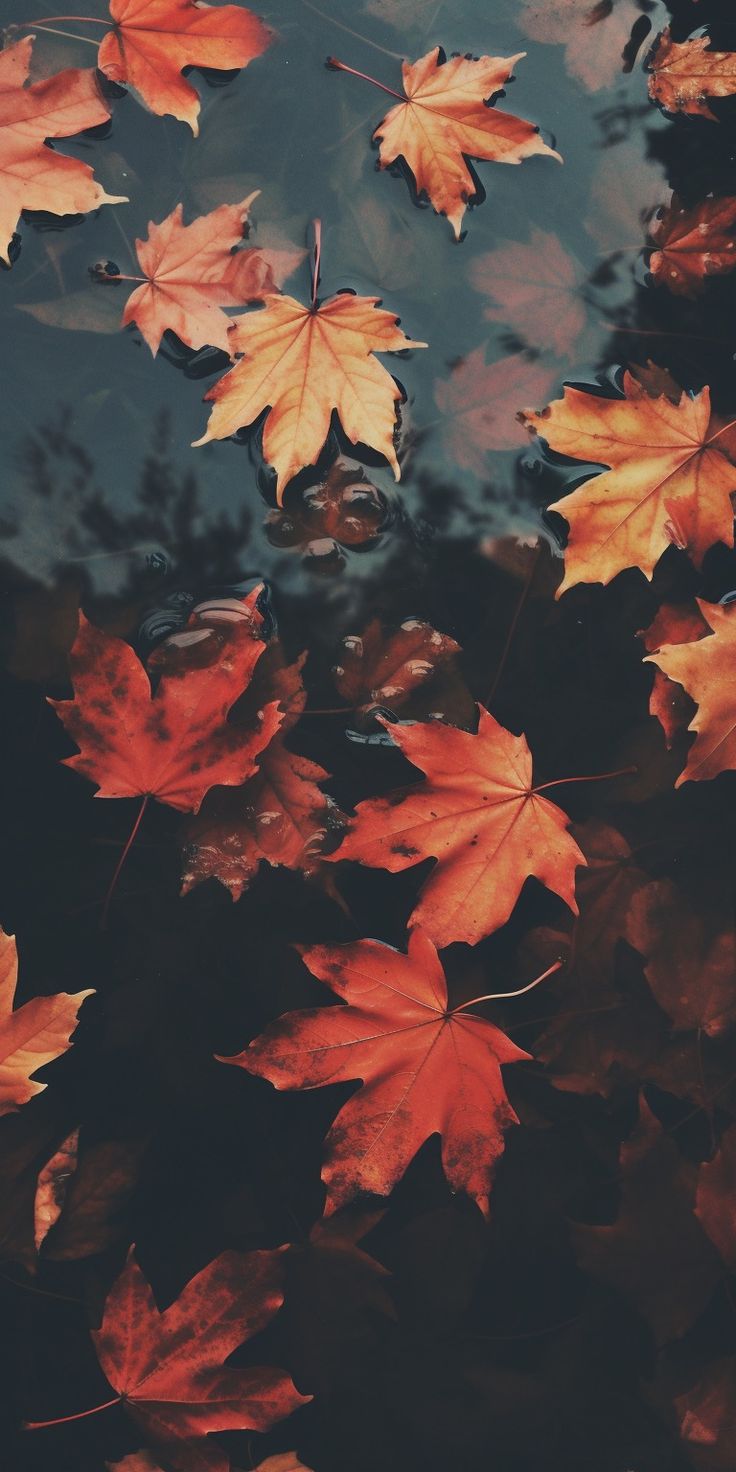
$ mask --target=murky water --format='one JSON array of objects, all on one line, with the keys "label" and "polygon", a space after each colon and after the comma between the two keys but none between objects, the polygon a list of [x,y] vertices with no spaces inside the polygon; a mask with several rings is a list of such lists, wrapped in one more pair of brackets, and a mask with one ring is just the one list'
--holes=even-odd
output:
[{"label": "murky water", "polygon": [[[125,1206],[120,1241],[134,1240],[162,1299],[222,1248],[304,1240],[321,1210],[320,1150],[335,1091],[277,1096],[263,1084],[214,1063],[287,1008],[323,1000],[290,951],[290,942],[373,936],[401,945],[417,875],[364,870],[343,879],[352,918],[294,874],[265,870],[237,906],[214,882],[179,900],[178,815],[160,806],[151,810],[115,900],[109,932],[98,933],[99,904],[134,815],[132,804],[92,802],[89,787],[58,764],[70,749],[43,696],[62,694],[77,608],[126,637],[178,593],[200,598],[261,577],[288,657],[308,649],[309,706],[331,709],[340,641],[379,614],[391,625],[418,616],[459,641],[466,685],[504,724],[527,733],[540,781],[637,765],[638,774],[609,785],[566,789],[565,809],[578,821],[593,813],[621,828],[649,865],[713,908],[728,904],[732,824],[719,782],[672,792],[678,768],[646,712],[650,680],[636,636],[665,597],[722,597],[736,585],[736,561],[722,546],[707,556],[702,580],[673,548],[649,586],[636,571],[554,601],[562,523],[542,513],[579,474],[533,445],[515,414],[558,397],[563,381],[612,384],[624,364],[656,361],[688,389],[710,382],[718,408],[736,413],[736,277],[712,282],[697,303],[671,296],[646,278],[646,220],[675,188],[686,202],[734,190],[735,103],[724,103],[721,124],[665,119],[648,100],[643,58],[672,12],[683,36],[710,21],[719,44],[736,49],[730,5],[618,0],[587,51],[544,42],[534,5],[515,0],[280,1],[259,11],[279,35],[271,51],[235,77],[194,77],[203,99],[200,136],[121,95],[109,127],[61,148],[92,163],[106,189],[131,201],[77,221],[25,218],[17,260],[0,275],[2,350],[0,525],[4,591],[4,874],[0,921],[21,938],[26,993],[96,986],[102,994],[36,1113],[33,1137],[10,1120],[8,1137],[26,1192],[46,1145],[79,1121],[88,1140],[118,1140],[141,1152],[140,1184]],[[616,1145],[635,1117],[636,1087],[603,1101],[556,1093],[533,1068],[508,1084],[525,1127],[510,1139],[489,1240],[471,1208],[450,1202],[432,1142],[401,1185],[367,1249],[394,1271],[401,1317],[394,1326],[367,1310],[303,1299],[258,1342],[259,1362],[285,1363],[319,1398],[298,1424],[300,1452],[315,1472],[399,1471],[672,1472],[691,1466],[654,1400],[654,1347],[640,1321],[610,1293],[583,1280],[568,1244],[567,1221],[610,1222],[615,1208]],[[155,361],[135,328],[118,329],[127,287],[92,280],[96,261],[137,272],[133,242],[181,201],[187,219],[256,190],[251,243],[307,247],[312,220],[322,220],[322,294],[344,287],[379,297],[429,349],[385,361],[402,383],[401,481],[338,438],[277,511],[256,435],[192,450],[207,421],[203,395],[225,364],[221,354],[190,354],[169,340]],[[328,53],[396,87],[401,56],[418,57],[437,43],[450,50],[526,55],[502,105],[538,124],[565,164],[537,157],[516,168],[477,164],[485,198],[467,215],[464,239],[413,199],[405,176],[377,173],[370,139],[387,99],[366,83],[324,67]],[[11,1334],[4,1378],[15,1382],[25,1414],[62,1415],[105,1398],[87,1332],[120,1257],[119,1242],[87,1263],[48,1263],[35,1283],[12,1261],[0,1282]],[[344,808],[407,774],[397,753],[350,737],[350,723],[329,714],[302,721],[293,746],[335,774],[330,789]],[[14,1443],[12,1469],[98,1472],[140,1445],[121,1411]],[[517,967],[517,944],[531,926],[560,923],[561,907],[549,893],[528,885],[510,925],[474,950],[453,948],[447,969],[459,996],[492,990]],[[532,248],[541,267],[563,261],[539,320],[494,296],[492,251]],[[734,1315],[720,1298],[666,1362],[677,1371],[734,1350]],[[375,487],[327,517],[318,490],[337,451]],[[657,1103],[694,1160],[708,1153],[708,1121],[662,1090]],[[498,1023],[531,1052],[550,1005],[534,996],[498,1009]],[[91,64],[89,45],[38,33],[39,70]],[[238,1468],[295,1443],[281,1428],[268,1439],[227,1437]],[[3,1],[4,22],[21,21],[32,0]],[[286,288],[308,299],[307,257]],[[641,49],[622,66],[621,53],[633,24]]]}]

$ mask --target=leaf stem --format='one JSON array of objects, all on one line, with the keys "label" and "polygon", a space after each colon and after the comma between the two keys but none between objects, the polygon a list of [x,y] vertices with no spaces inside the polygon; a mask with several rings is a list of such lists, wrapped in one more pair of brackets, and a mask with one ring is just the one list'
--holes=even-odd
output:
[{"label": "leaf stem", "polygon": [[557,960],[539,976],[525,986],[515,990],[480,996],[469,1000],[453,1010],[453,1015],[481,1002],[490,1001],[518,996],[528,992],[561,968],[563,964],[562,960]]},{"label": "leaf stem", "polygon": [[625,768],[600,774],[595,774],[557,779],[540,785],[531,789],[531,794],[536,794],[550,788],[569,783],[582,783],[608,779],[637,773],[639,769],[634,764]]},{"label": "leaf stem", "polygon": [[65,15],[55,15],[47,16],[32,20],[22,23],[22,28],[25,28],[57,21],[68,22],[68,21],[89,23],[101,25],[109,28],[111,24],[110,19],[80,15],[67,14]]},{"label": "leaf stem", "polygon": [[355,76],[361,79],[368,81],[381,90],[396,98],[403,103],[407,103],[407,98],[398,92],[378,81],[374,78],[367,74],[357,70],[349,66],[333,56],[327,57],[327,65],[332,69],[339,70]]},{"label": "leaf stem", "polygon": [[117,865],[110,884],[104,902],[100,922],[100,931],[106,930],[110,905],[119,877],[138,831],[149,801],[150,794],[146,794],[143,798],[135,821]]},{"label": "leaf stem", "polygon": [[63,37],[67,39],[71,39],[91,45],[97,48],[98,42],[77,33],[72,33],[50,26],[34,22],[35,29],[41,31]]},{"label": "leaf stem", "polygon": [[538,563],[541,549],[541,543],[536,549],[533,557],[530,562],[509,628],[504,646],[489,693],[485,702],[486,708],[489,709],[504,670],[519,619],[527,599]]},{"label": "leaf stem", "polygon": [[311,305],[312,311],[316,310],[317,304],[317,295],[320,277],[322,234],[321,222],[318,218],[313,221],[314,241],[312,259],[312,282]]},{"label": "leaf stem", "polygon": [[63,1424],[87,1417],[121,1403],[123,1399],[123,1395],[117,1395],[112,1399],[99,1405],[71,1415],[38,1422],[23,1422],[23,1429],[28,1430],[42,1429]]}]

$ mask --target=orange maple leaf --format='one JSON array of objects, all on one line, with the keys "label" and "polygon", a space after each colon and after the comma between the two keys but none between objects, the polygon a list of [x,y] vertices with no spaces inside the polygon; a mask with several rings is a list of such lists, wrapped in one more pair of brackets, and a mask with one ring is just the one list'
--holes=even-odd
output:
[{"label": "orange maple leaf", "polygon": [[181,811],[197,811],[206,792],[214,785],[235,785],[244,782],[256,770],[256,757],[273,736],[282,718],[275,701],[265,706],[252,726],[245,728],[227,722],[228,711],[246,688],[265,645],[253,632],[261,623],[254,604],[261,590],[258,586],[242,603],[247,614],[236,631],[229,629],[218,660],[202,668],[191,666],[162,675],[154,696],[148,674],[129,644],[94,627],[81,614],[78,634],[69,657],[75,697],[67,701],[49,700],[80,752],[64,762],[98,785],[97,798],[152,797]]},{"label": "orange maple leaf", "polygon": [[0,1115],[13,1111],[46,1088],[46,1084],[35,1080],[33,1076],[38,1070],[68,1050],[81,1005],[94,991],[87,989],[75,994],[62,993],[33,998],[14,1011],[13,1003],[17,982],[18,964],[15,938],[0,929]]},{"label": "orange maple leaf", "polygon": [[624,397],[611,398],[566,386],[563,396],[542,412],[524,411],[524,421],[555,451],[582,461],[610,466],[550,507],[566,519],[570,527],[565,559],[565,575],[557,596],[579,582],[609,583],[622,570],[638,566],[649,579],[662,553],[673,543],[686,548],[698,566],[707,550],[718,541],[733,546],[732,494],[736,489],[736,468],[717,443],[728,427],[711,417],[709,388],[694,396],[684,393],[675,404],[665,396],[651,398],[642,384],[627,372],[623,380]]},{"label": "orange maple leaf", "polygon": [[656,652],[647,656],[645,662],[655,664],[668,678],[684,688],[698,707],[688,729],[697,733],[685,769],[677,779],[676,787],[688,781],[707,780],[736,767],[736,705],[733,694],[732,670],[736,651],[736,607],[715,605],[696,599],[699,610],[711,633],[692,642],[664,645]]},{"label": "orange maple leaf", "polygon": [[288,482],[302,469],[315,463],[328,437],[333,410],[338,412],[342,427],[353,444],[362,441],[386,457],[398,481],[400,471],[393,440],[397,403],[403,398],[399,386],[372,354],[428,346],[405,337],[394,314],[380,308],[380,299],[343,293],[308,307],[288,295],[267,295],[263,309],[234,318],[230,331],[231,352],[245,355],[204,397],[215,404],[205,433],[194,445],[225,438],[255,422],[265,409],[269,410],[263,425],[263,457],[276,468],[279,505]]},{"label": "orange maple leaf", "polygon": [[490,106],[512,76],[514,65],[526,55],[522,52],[507,58],[454,56],[446,60],[441,48],[437,46],[416,62],[402,62],[403,95],[331,57],[328,62],[332,67],[364,78],[400,99],[374,131],[373,140],[379,144],[379,166],[386,169],[402,157],[413,175],[417,192],[426,195],[437,212],[447,216],[458,239],[466,207],[477,198],[476,182],[466,162],[471,158],[517,165],[532,154],[544,154],[562,161],[561,156],[542,141],[535,125]]},{"label": "orange maple leaf", "polygon": [[224,204],[184,226],[181,203],[160,225],[150,221],[147,240],[136,240],[136,250],[145,278],[127,300],[121,324],[135,322],[155,356],[165,330],[173,331],[184,344],[196,350],[209,345],[231,353],[228,331],[232,321],[222,309],[227,306],[243,306],[274,292],[301,258],[302,252],[273,252],[256,248],[235,250],[242,240],[250,206],[260,191],[256,191],[238,205]]},{"label": "orange maple leaf", "polygon": [[649,261],[649,269],[656,282],[667,286],[673,294],[694,297],[703,291],[706,278],[723,274],[736,268],[736,198],[729,196],[718,198],[708,197],[691,208],[686,208],[674,194],[669,205],[664,207],[649,232],[654,245]]},{"label": "orange maple leaf", "polygon": [[213,6],[186,0],[111,0],[110,7],[113,28],[101,41],[97,65],[110,80],[132,86],[154,114],[169,114],[189,124],[195,136],[198,132],[199,96],[191,84],[181,74],[184,68],[193,66],[222,70],[242,68],[266,49],[272,34],[255,14],[238,5]]},{"label": "orange maple leaf", "polygon": [[323,1179],[327,1187],[326,1215],[335,1212],[360,1192],[388,1195],[425,1141],[435,1132],[442,1136],[442,1165],[451,1187],[468,1192],[486,1215],[494,1167],[504,1148],[503,1131],[518,1120],[506,1096],[500,1065],[528,1059],[528,1055],[490,1022],[449,1007],[445,975],[434,945],[420,930],[411,932],[407,955],[373,939],[346,945],[298,947],[309,970],[349,1004],[291,1013],[274,1023],[241,1054],[221,1061],[236,1064],[284,1089],[310,1088],[361,1079],[364,1085],[342,1107],[328,1135]]},{"label": "orange maple leaf", "polygon": [[476,257],[471,263],[468,274],[471,287],[487,296],[482,314],[487,320],[508,325],[514,333],[535,349],[549,348],[559,356],[569,356],[586,325],[586,310],[579,293],[585,276],[578,261],[565,250],[554,233],[532,228],[528,245],[513,241],[502,242],[492,250]]},{"label": "orange maple leaf", "polygon": [[710,99],[730,96],[736,93],[736,52],[713,51],[709,49],[709,36],[703,36],[680,43],[672,41],[670,30],[666,28],[661,34],[650,62],[649,95],[669,112],[680,112],[718,120],[708,105]]},{"label": "orange maple leaf", "polygon": [[62,155],[44,145],[47,139],[66,138],[107,121],[111,112],[100,91],[93,70],[69,69],[26,87],[32,55],[33,37],[28,37],[0,52],[0,259],[10,265],[9,246],[22,210],[41,210],[60,215],[88,212],[103,204],[125,203],[126,197],[109,195],[94,178],[92,168],[78,159]]},{"label": "orange maple leaf", "polygon": [[527,877],[534,875],[577,913],[574,892],[574,871],[587,860],[568,832],[568,816],[532,787],[532,761],[526,739],[504,729],[482,706],[476,735],[436,722],[388,726],[392,740],[409,760],[426,774],[426,782],[360,803],[342,846],[327,861],[352,860],[396,873],[433,856],[438,863],[425,881],[409,924],[422,927],[440,949],[458,940],[474,944],[507,922]]}]

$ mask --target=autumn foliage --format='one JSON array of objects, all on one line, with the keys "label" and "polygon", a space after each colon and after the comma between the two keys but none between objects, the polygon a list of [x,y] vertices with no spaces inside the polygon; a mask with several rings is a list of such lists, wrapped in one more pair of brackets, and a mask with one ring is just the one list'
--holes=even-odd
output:
[{"label": "autumn foliage", "polygon": [[[371,0],[333,15],[310,3],[267,13],[199,0],[112,0],[102,14],[9,20],[0,57],[0,256],[10,305],[7,406],[27,437],[10,463],[10,512],[2,520],[7,599],[6,865],[0,933],[0,1294],[11,1312],[2,1378],[16,1393],[11,1472],[240,1472],[731,1472],[736,1462],[736,944],[731,801],[736,767],[736,378],[734,374],[736,49],[711,0],[554,0],[483,9]],[[381,80],[324,51],[336,27],[345,45],[375,50]],[[28,335],[38,387],[17,366],[12,326]],[[54,70],[66,44],[93,49],[94,65]],[[136,483],[140,422],[164,405]],[[52,373],[68,399],[47,419]],[[520,113],[501,105],[519,68]],[[361,84],[389,95],[382,119]]]}]

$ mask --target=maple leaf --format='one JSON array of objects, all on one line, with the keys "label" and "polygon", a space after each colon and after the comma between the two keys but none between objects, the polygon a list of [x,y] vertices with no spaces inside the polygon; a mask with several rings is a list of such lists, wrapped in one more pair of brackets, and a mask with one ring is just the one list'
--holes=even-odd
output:
[{"label": "maple leaf", "polygon": [[736,769],[736,714],[731,689],[730,672],[736,640],[736,610],[733,605],[718,605],[696,600],[701,614],[711,632],[694,642],[664,645],[655,653],[646,656],[645,662],[655,664],[669,680],[681,685],[698,707],[688,729],[696,733],[686,766],[674,785],[679,786],[688,781],[708,780],[727,770]]},{"label": "maple leaf", "polygon": [[[445,61],[441,47],[436,47],[414,63],[402,61],[402,79],[405,96],[377,84],[400,99],[374,131],[373,140],[379,144],[379,167],[388,168],[402,157],[413,176],[418,195],[426,195],[437,213],[446,215],[458,239],[466,207],[477,198],[476,184],[466,160],[473,158],[516,165],[533,154],[544,154],[562,161],[559,154],[540,139],[537,127],[511,114],[501,112],[492,105],[525,53],[506,58],[453,56]],[[329,65],[338,70],[354,72],[343,63],[329,57]]]},{"label": "maple leaf", "polygon": [[282,652],[273,644],[260,664],[256,678],[237,714],[251,725],[259,708],[270,699],[275,700],[281,710],[281,726],[258,759],[258,770],[241,788],[213,790],[185,831],[183,895],[208,878],[217,878],[237,901],[256,875],[262,862],[301,871],[310,877],[319,869],[322,844],[330,827],[338,830],[341,815],[333,801],[316,785],[330,775],[318,764],[286,747],[283,737],[299,719],[307,699],[301,676],[306,654],[289,667],[277,664]]},{"label": "maple leaf", "polygon": [[501,1065],[529,1058],[493,1024],[459,1010],[449,1011],[445,976],[433,943],[420,929],[411,931],[407,955],[375,940],[345,945],[298,947],[309,970],[349,1004],[288,1014],[271,1026],[241,1054],[222,1061],[239,1065],[281,1089],[306,1088],[361,1079],[364,1086],[341,1108],[329,1133],[322,1178],[327,1188],[326,1214],[331,1215],[360,1192],[389,1195],[423,1143],[434,1133],[441,1134],[443,1170],[452,1188],[472,1196],[486,1216],[494,1166],[503,1151],[503,1130],[517,1120],[502,1083]]},{"label": "maple leaf", "polygon": [[710,196],[687,209],[674,194],[669,204],[662,209],[649,231],[654,246],[649,261],[649,269],[656,282],[667,286],[672,293],[693,298],[702,292],[707,278],[731,271],[736,265],[736,198],[729,196],[717,198]]},{"label": "maple leaf", "polygon": [[629,371],[623,379],[624,397],[611,398],[566,386],[563,397],[541,412],[524,411],[524,420],[554,451],[582,461],[610,466],[549,507],[567,520],[570,528],[565,558],[565,575],[557,596],[579,582],[609,583],[622,570],[636,566],[650,579],[660,557],[672,543],[686,548],[697,565],[716,541],[733,546],[732,492],[736,489],[736,468],[717,443],[726,428],[711,417],[709,388],[694,396],[684,393],[675,405],[665,396],[653,399]]},{"label": "maple leaf", "polygon": [[714,1250],[694,1214],[695,1169],[679,1155],[677,1147],[642,1098],[638,1125],[620,1150],[621,1201],[615,1223],[603,1226],[576,1225],[571,1235],[581,1270],[603,1280],[647,1320],[659,1345],[683,1335],[706,1305],[722,1272]]},{"label": "maple leaf", "polygon": [[67,701],[49,701],[80,751],[64,763],[97,784],[100,798],[151,796],[181,811],[197,811],[210,786],[242,784],[256,769],[256,757],[274,735],[281,719],[276,702],[267,705],[252,728],[244,729],[227,722],[227,713],[246,687],[265,645],[252,631],[261,624],[255,605],[261,591],[259,586],[242,603],[250,619],[242,619],[237,634],[223,644],[220,660],[204,668],[188,667],[162,675],[154,696],[146,670],[128,644],[94,627],[80,614],[79,630],[69,658],[75,698]]},{"label": "maple leaf", "polygon": [[54,1261],[74,1261],[102,1252],[117,1242],[126,1230],[125,1212],[137,1182],[137,1170],[143,1148],[141,1141],[101,1140],[83,1151],[74,1171],[66,1183],[60,1211],[43,1243],[43,1256]]},{"label": "maple leaf", "polygon": [[[648,653],[655,654],[665,645],[693,642],[708,636],[710,629],[696,603],[692,602],[687,604],[663,604],[649,627],[640,634]],[[678,733],[687,726],[693,704],[680,685],[670,680],[659,668],[655,668],[649,707],[651,715],[659,721],[664,732],[667,748],[671,748]]]},{"label": "maple leaf", "polygon": [[703,36],[680,43],[673,42],[669,28],[664,28],[649,63],[649,95],[667,111],[696,115],[719,121],[708,104],[710,99],[727,97],[736,93],[736,53],[709,50],[709,36]]},{"label": "maple leaf", "polygon": [[17,982],[18,966],[15,938],[0,929],[0,1115],[12,1112],[46,1088],[46,1084],[32,1077],[38,1070],[67,1051],[77,1023],[77,1015],[84,1000],[94,992],[89,988],[74,994],[63,993],[33,998],[14,1011],[13,1004]]},{"label": "maple leaf", "polygon": [[160,1313],[150,1287],[132,1256],[107,1297],[101,1327],[91,1333],[101,1368],[133,1419],[176,1472],[228,1472],[229,1458],[216,1443],[207,1441],[208,1433],[225,1430],[266,1430],[310,1399],[298,1393],[288,1375],[277,1369],[223,1367],[228,1355],[268,1324],[282,1304],[280,1251],[242,1253],[226,1251],[199,1272],[170,1306]]},{"label": "maple leaf", "polygon": [[105,204],[126,203],[126,197],[109,195],[94,178],[92,168],[78,159],[63,155],[46,146],[47,139],[67,138],[109,120],[110,110],[98,87],[94,71],[70,69],[27,86],[34,38],[28,37],[0,51],[0,177],[2,200],[0,207],[0,259],[10,265],[9,247],[22,210],[41,210],[57,215],[85,213]]},{"label": "maple leaf", "polygon": [[717,1150],[712,1159],[703,1163],[699,1168],[695,1207],[695,1213],[708,1236],[731,1272],[736,1271],[736,1125],[731,1125],[724,1134]]},{"label": "maple leaf", "polygon": [[532,229],[528,246],[513,242],[500,243],[494,250],[478,255],[471,263],[468,276],[471,285],[489,299],[482,312],[487,320],[506,324],[536,348],[549,348],[562,357],[568,355],[586,326],[586,311],[578,293],[584,281],[584,274],[578,262],[565,250],[555,233]]},{"label": "maple leaf", "polygon": [[454,366],[448,379],[435,381],[435,401],[444,418],[443,437],[448,453],[457,465],[483,478],[488,475],[487,452],[517,449],[525,444],[524,427],[519,421],[520,407],[531,397],[540,402],[546,397],[555,379],[553,370],[519,352],[486,365],[484,347],[477,347]]},{"label": "maple leaf", "polygon": [[527,0],[517,22],[525,35],[541,44],[564,44],[566,70],[591,93],[613,85],[623,70],[622,54],[630,39],[632,28],[642,13],[630,0],[574,0]]},{"label": "maple leaf", "polygon": [[395,710],[401,708],[413,693],[430,682],[461,650],[454,639],[435,630],[430,624],[418,619],[406,619],[392,635],[387,635],[379,619],[373,619],[361,635],[347,635],[342,639],[339,665],[334,666],[332,671],[338,693],[356,710],[369,711],[377,705]]},{"label": "maple leaf", "polygon": [[215,404],[206,431],[195,446],[226,437],[252,424],[268,409],[263,428],[263,457],[277,469],[277,498],[281,505],[285,486],[300,470],[315,463],[328,437],[333,409],[338,412],[342,428],[353,444],[362,441],[386,457],[398,481],[401,475],[393,441],[397,405],[403,396],[395,380],[375,358],[374,353],[426,347],[425,343],[409,340],[399,328],[396,316],[380,308],[380,298],[342,293],[308,307],[288,295],[266,295],[263,309],[235,318],[230,329],[230,351],[245,355],[204,397]]},{"label": "maple leaf", "polygon": [[170,114],[189,125],[196,136],[198,132],[199,97],[190,82],[180,74],[190,66],[221,70],[240,69],[262,53],[270,43],[272,33],[252,12],[238,5],[208,5],[185,0],[110,0],[110,13],[114,28],[103,38],[98,55],[98,68],[113,82],[132,86],[152,112],[161,115]]},{"label": "maple leaf", "polygon": [[711,917],[706,918],[690,907],[686,898],[670,880],[654,880],[632,897],[626,927],[626,940],[646,958],[645,975],[658,1003],[671,1019],[676,1030],[699,1030],[709,1037],[717,1037],[727,1032],[736,1020],[736,999],[732,982],[736,971],[736,940],[732,926],[720,931]]},{"label": "maple leaf", "polygon": [[260,191],[255,191],[238,205],[223,205],[183,226],[183,207],[180,203],[161,224],[149,223],[147,240],[136,240],[136,252],[146,280],[130,295],[123,312],[122,325],[136,323],[153,354],[157,353],[164,331],[174,331],[182,343],[195,350],[209,345],[230,353],[228,333],[231,321],[222,308],[244,305],[274,292],[283,278],[298,262],[300,255],[258,249],[234,250],[242,239],[250,206]]},{"label": "maple leaf", "polygon": [[347,859],[396,873],[432,857],[438,861],[424,884],[409,924],[422,927],[440,949],[456,940],[474,944],[507,922],[528,876],[534,876],[555,893],[577,914],[573,873],[586,859],[567,830],[567,815],[532,787],[532,760],[525,737],[512,735],[482,707],[476,735],[436,722],[386,726],[395,745],[427,776],[425,782],[360,803],[340,848],[325,858],[329,863]]}]

